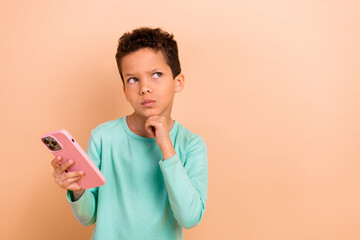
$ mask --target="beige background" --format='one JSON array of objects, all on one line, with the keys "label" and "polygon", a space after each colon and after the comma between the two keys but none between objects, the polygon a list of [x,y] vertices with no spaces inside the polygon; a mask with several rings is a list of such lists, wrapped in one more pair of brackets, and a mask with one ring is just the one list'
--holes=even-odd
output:
[{"label": "beige background", "polygon": [[1,158],[0,239],[90,239],[92,227],[84,227],[75,220],[65,198],[65,192],[54,183],[50,163],[52,156],[40,142],[40,136],[46,132],[66,128],[85,149],[91,129],[103,122],[113,120],[131,112],[121,90],[122,86],[114,58],[118,38],[125,32],[139,26],[159,26],[175,34],[179,47],[183,72],[186,77],[186,89],[176,97],[173,116],[186,127],[203,136],[209,148],[209,192],[206,212],[200,226],[184,231],[186,240],[203,239],[286,240],[293,239],[337,239],[360,240],[360,160],[360,80],[360,1],[287,1],[283,0],[209,1],[68,1],[0,1],[0,56]]}]

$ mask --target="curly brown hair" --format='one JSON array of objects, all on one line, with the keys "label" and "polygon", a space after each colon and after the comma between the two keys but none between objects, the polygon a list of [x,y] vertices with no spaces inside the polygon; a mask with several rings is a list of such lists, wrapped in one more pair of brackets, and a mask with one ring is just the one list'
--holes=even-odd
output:
[{"label": "curly brown hair", "polygon": [[156,51],[161,51],[164,57],[166,62],[170,67],[172,71],[173,78],[174,78],[181,73],[180,60],[179,62],[177,42],[174,39],[173,35],[159,28],[140,27],[140,28],[135,29],[131,32],[124,33],[118,42],[118,46],[116,56],[115,55],[119,72],[124,85],[124,79],[122,74],[121,63],[122,58],[127,55],[140,49],[148,47]]}]

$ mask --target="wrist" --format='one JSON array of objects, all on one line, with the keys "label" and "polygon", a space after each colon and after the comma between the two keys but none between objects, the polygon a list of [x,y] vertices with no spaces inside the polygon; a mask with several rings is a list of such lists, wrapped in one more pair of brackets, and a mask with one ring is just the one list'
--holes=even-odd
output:
[{"label": "wrist", "polygon": [[161,153],[162,151],[163,161],[168,159],[175,155],[176,153],[176,152],[172,144],[168,144],[166,145],[165,145],[161,147],[160,146]]},{"label": "wrist", "polygon": [[85,190],[86,189],[81,189],[79,190],[73,190],[72,193],[72,199],[73,201],[77,201],[83,194]]}]

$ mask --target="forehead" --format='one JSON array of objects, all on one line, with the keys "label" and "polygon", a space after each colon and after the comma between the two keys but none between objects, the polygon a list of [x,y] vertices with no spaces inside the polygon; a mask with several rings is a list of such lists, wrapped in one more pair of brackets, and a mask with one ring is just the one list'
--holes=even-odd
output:
[{"label": "forehead", "polygon": [[136,74],[134,73],[146,72],[157,68],[170,69],[170,68],[166,62],[166,61],[162,52],[163,51],[156,51],[150,48],[143,48],[129,54],[122,58],[121,63],[122,72],[125,76],[127,73]]}]

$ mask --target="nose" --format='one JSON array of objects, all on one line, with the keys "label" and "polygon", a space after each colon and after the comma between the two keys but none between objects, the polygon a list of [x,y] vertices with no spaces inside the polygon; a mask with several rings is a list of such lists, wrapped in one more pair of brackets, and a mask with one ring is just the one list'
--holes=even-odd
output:
[{"label": "nose", "polygon": [[140,90],[140,95],[143,95],[147,93],[151,93],[152,91],[150,87],[146,84],[142,84]]}]

